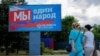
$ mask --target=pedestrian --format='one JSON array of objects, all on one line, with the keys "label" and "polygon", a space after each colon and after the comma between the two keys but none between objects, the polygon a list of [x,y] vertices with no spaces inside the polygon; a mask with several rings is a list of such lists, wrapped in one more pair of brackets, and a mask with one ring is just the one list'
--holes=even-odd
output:
[{"label": "pedestrian", "polygon": [[72,49],[70,53],[69,52],[69,56],[83,56],[83,44],[82,46],[83,40],[83,35],[81,31],[80,32],[80,27],[79,23],[73,23],[72,26],[72,30],[70,31],[69,40],[69,44],[71,44]]},{"label": "pedestrian", "polygon": [[91,31],[92,28],[91,25],[87,24],[86,26],[85,24],[84,30],[85,28],[84,38],[85,36],[84,43],[84,50],[85,56],[93,56],[94,46],[95,46],[94,41],[94,35]]}]

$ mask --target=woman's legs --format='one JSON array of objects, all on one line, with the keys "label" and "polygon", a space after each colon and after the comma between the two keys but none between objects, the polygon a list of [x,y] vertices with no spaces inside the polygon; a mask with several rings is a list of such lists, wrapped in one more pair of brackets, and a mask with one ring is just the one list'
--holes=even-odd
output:
[{"label": "woman's legs", "polygon": [[80,51],[76,53],[72,52],[68,55],[70,56],[83,56],[83,51]]},{"label": "woman's legs", "polygon": [[79,52],[77,56],[83,56],[83,52]]},{"label": "woman's legs", "polygon": [[85,56],[92,56],[93,54],[94,48],[92,48],[86,47],[85,49],[84,47]]},{"label": "woman's legs", "polygon": [[75,56],[75,53],[74,52],[70,52],[69,55],[70,56]]}]

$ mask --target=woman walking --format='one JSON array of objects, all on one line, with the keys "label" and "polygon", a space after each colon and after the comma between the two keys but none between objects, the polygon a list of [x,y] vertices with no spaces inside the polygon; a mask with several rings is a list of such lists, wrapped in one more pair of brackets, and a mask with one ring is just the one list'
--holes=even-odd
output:
[{"label": "woman walking", "polygon": [[79,29],[79,26],[81,26],[77,23],[73,23],[72,25],[72,29],[69,36],[69,44],[71,44],[72,48],[72,50],[69,54],[69,56],[83,56],[83,46],[82,48],[83,44],[82,46],[83,41],[83,37],[81,36],[83,36]]},{"label": "woman walking", "polygon": [[85,56],[93,56],[94,46],[94,34],[90,31],[92,27],[89,25],[85,25],[85,30],[84,37],[85,35],[84,48]]}]

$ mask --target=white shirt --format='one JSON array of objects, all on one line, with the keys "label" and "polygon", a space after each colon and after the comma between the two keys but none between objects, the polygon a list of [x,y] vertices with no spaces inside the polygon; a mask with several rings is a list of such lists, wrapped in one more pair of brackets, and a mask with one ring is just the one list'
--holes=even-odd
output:
[{"label": "white shirt", "polygon": [[87,37],[87,39],[85,47],[90,47],[94,48],[94,43],[93,45],[94,41],[94,35],[91,31],[87,31],[83,34]]}]

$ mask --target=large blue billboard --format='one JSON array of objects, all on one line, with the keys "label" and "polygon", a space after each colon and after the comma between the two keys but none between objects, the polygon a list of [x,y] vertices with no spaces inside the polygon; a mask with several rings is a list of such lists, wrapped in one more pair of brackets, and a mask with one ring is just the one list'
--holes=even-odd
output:
[{"label": "large blue billboard", "polygon": [[48,5],[50,4],[46,5],[25,5],[13,6],[9,6],[9,31],[60,31],[61,29],[61,5],[59,4]]}]

